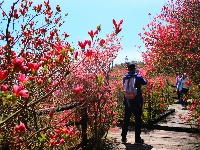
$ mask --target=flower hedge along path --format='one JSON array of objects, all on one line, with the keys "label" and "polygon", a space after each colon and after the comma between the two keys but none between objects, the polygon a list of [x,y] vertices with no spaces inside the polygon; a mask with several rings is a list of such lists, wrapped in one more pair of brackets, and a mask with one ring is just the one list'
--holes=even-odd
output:
[{"label": "flower hedge along path", "polygon": [[143,128],[141,136],[145,140],[145,144],[141,145],[138,145],[134,144],[134,130],[130,129],[127,135],[128,140],[126,144],[122,144],[121,141],[121,128],[116,126],[115,130],[109,131],[108,136],[113,142],[113,149],[126,149],[133,150],[131,149],[143,150],[147,150],[152,149],[150,150],[159,149],[159,150],[166,149],[173,149],[196,150],[200,149],[200,139],[196,137],[198,136],[198,135],[194,133],[190,133],[190,125],[180,119],[179,118],[179,114],[182,114],[182,116],[187,116],[188,110],[182,110],[182,108],[180,104],[174,104],[169,106],[169,109],[175,109],[175,112],[168,116],[164,119],[156,124],[154,130],[150,130],[144,129]]}]

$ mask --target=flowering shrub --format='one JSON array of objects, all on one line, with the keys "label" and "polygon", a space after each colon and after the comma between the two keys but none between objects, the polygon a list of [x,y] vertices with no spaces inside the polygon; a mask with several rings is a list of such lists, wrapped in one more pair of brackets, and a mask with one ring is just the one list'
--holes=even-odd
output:
[{"label": "flowering shrub", "polygon": [[[124,75],[127,71],[126,68],[126,64],[122,64],[118,65],[112,68],[112,70],[110,80],[111,80],[110,83],[112,95],[114,101],[116,101],[117,105],[117,119],[122,118],[123,118],[124,112],[124,107],[123,103],[124,95],[123,91],[124,89],[122,84],[122,80]],[[118,123],[117,121],[116,124]]]},{"label": "flowering shrub", "polygon": [[[0,28],[0,114],[2,114],[0,120],[0,142],[1,148],[22,149],[68,149],[81,144],[81,135],[83,140],[84,135],[88,134],[88,138],[94,139],[97,141],[101,139],[112,124],[112,118],[115,114],[116,103],[112,101],[110,93],[109,78],[110,66],[112,62],[121,48],[120,41],[116,36],[121,30],[122,19],[118,25],[114,19],[113,22],[116,30],[99,41],[94,39],[100,30],[100,26],[94,31],[88,32],[92,40],[78,41],[80,49],[76,49],[70,45],[67,41],[68,34],[65,32],[61,34],[58,29],[64,23],[60,6],[58,4],[55,9],[51,7],[48,0],[41,4],[34,5],[33,1],[25,0],[16,0],[11,7],[9,12],[3,11],[4,1],[0,5],[2,12],[2,24],[6,23],[6,28]],[[68,109],[62,112],[58,112],[53,109],[63,105],[67,105]],[[23,23],[18,28],[14,23],[16,22]],[[86,128],[83,127],[84,118],[86,122]],[[44,109],[49,113],[41,113]],[[40,22],[36,19],[44,20],[44,22]]]},{"label": "flowering shrub", "polygon": [[[167,74],[174,74],[178,71],[184,73],[182,72],[187,72],[188,74],[195,75],[199,69],[199,31],[198,29],[200,24],[199,19],[200,17],[198,11],[200,4],[198,0],[187,1],[183,0],[173,0],[175,1],[170,1],[163,6],[161,13],[153,17],[152,22],[148,23],[146,27],[144,27],[144,33],[139,34],[144,42],[147,50],[143,55],[143,59],[148,66],[149,70],[156,72]],[[199,82],[199,77],[191,77]]]},{"label": "flowering shrub", "polygon": [[188,102],[188,106],[187,107],[189,111],[187,116],[182,116],[184,115],[180,114],[180,119],[184,120],[191,125],[191,128],[197,129],[197,132],[200,133],[200,99],[199,95],[200,91],[200,88],[199,83],[198,85],[194,85],[189,89],[189,93],[188,95],[184,95],[183,100]]},{"label": "flowering shrub", "polygon": [[[111,91],[110,86],[110,71],[112,62],[116,56],[117,52],[121,49],[120,40],[121,39],[117,39],[115,31],[104,38],[104,45],[101,40],[93,41],[96,39],[92,36],[93,43],[91,40],[91,45],[85,45],[84,47],[79,45],[81,49],[76,51],[78,54],[77,59],[74,63],[75,67],[69,76],[70,80],[66,80],[60,88],[61,92],[59,92],[55,97],[61,97],[63,103],[67,102],[70,99],[72,103],[81,102],[82,104],[76,112],[70,122],[80,122],[84,117],[87,121],[87,132],[89,140],[94,141],[92,140],[99,141],[98,143],[99,145],[101,139],[109,129],[113,121],[116,114],[116,104],[114,99],[112,99]],[[54,99],[54,103],[60,102],[60,99]],[[88,43],[88,39],[87,42],[82,43]],[[80,59],[82,61],[80,64]]]},{"label": "flowering shrub", "polygon": [[168,76],[164,76],[164,75],[156,77],[153,77],[146,74],[147,82],[148,80],[148,85],[143,87],[143,94],[145,106],[144,107],[144,121],[151,121],[168,109],[168,106],[173,103],[173,97],[172,99],[173,90],[174,90],[169,83],[169,81],[172,79]]},{"label": "flowering shrub", "polygon": [[151,74],[167,74],[172,77],[177,71],[181,73],[185,72],[188,74],[193,86],[190,89],[189,94],[183,99],[192,101],[189,107],[190,112],[187,118],[191,121],[198,126],[199,120],[199,87],[198,89],[200,79],[199,64],[200,56],[199,50],[200,30],[198,30],[200,26],[200,21],[199,8],[200,4],[199,0],[193,0],[189,1],[181,0],[175,0],[169,1],[163,7],[161,13],[153,17],[153,20],[144,28],[144,33],[139,34],[144,42],[147,50],[143,55],[143,57],[147,67],[146,67]]}]

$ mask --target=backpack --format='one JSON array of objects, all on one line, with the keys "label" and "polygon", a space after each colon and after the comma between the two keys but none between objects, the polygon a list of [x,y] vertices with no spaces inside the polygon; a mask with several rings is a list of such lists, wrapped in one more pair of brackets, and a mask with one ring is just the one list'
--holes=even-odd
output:
[{"label": "backpack", "polygon": [[136,78],[134,75],[133,77],[127,78],[125,80],[124,84],[124,88],[125,94],[124,94],[127,100],[128,99],[134,99],[137,94],[137,88],[135,88],[135,84]]}]

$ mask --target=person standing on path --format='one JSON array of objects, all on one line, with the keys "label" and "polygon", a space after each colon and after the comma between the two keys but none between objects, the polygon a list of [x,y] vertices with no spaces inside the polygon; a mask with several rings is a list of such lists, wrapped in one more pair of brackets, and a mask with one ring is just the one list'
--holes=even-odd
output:
[{"label": "person standing on path", "polygon": [[183,74],[182,83],[182,93],[181,97],[183,104],[183,106],[186,110],[187,103],[187,99],[183,100],[183,97],[187,95],[188,95],[189,88],[190,84],[191,84],[189,79],[186,73]]},{"label": "person standing on path", "polygon": [[180,102],[180,93],[178,87],[179,82],[182,77],[182,76],[178,71],[176,74],[176,84],[175,82],[176,86],[176,90],[179,102]]},{"label": "person standing on path", "polygon": [[181,74],[178,79],[177,77],[177,80],[176,87],[179,97],[178,95],[179,103],[182,105],[183,104],[182,99],[182,90],[183,84],[182,80],[183,82],[183,77]]},{"label": "person standing on path", "polygon": [[182,106],[186,109],[187,104],[187,100],[185,100],[187,99],[183,100],[183,97],[187,95],[188,93],[190,84],[191,84],[189,79],[186,74],[187,73],[184,73],[181,78],[179,78],[177,86],[177,88],[179,91],[180,96],[179,100]]},{"label": "person standing on path", "polygon": [[131,77],[135,77],[135,84],[134,86],[137,90],[137,95],[132,99],[127,99],[124,94],[124,102],[125,108],[123,124],[121,136],[122,136],[122,143],[126,143],[127,140],[126,137],[128,131],[128,127],[131,115],[134,114],[135,118],[135,143],[143,144],[144,142],[140,135],[141,134],[142,118],[143,96],[142,98],[142,95],[141,86],[147,84],[147,82],[142,76],[135,73],[136,69],[135,64],[131,64],[133,63],[127,65],[128,69],[128,73],[125,74],[123,78],[123,85],[125,85],[125,81],[126,79],[130,79]]}]

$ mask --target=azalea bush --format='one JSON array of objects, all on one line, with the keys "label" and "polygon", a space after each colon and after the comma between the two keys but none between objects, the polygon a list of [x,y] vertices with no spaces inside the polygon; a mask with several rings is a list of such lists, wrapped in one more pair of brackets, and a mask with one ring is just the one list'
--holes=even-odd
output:
[{"label": "azalea bush", "polygon": [[199,79],[199,38],[199,24],[200,26],[199,17],[200,19],[199,12],[199,8],[200,2],[197,0],[186,1],[184,0],[174,0],[170,1],[163,6],[161,13],[157,15],[152,17],[152,21],[143,28],[145,33],[140,33],[141,39],[143,40],[147,50],[143,55],[144,61],[148,66],[149,70],[160,73],[169,74],[174,74],[178,71],[182,73],[185,72],[191,75],[191,78],[195,79],[198,83]]},{"label": "azalea bush", "polygon": [[[83,103],[82,108],[75,112],[75,118],[71,119],[71,122],[76,122],[81,121],[84,116],[87,121],[87,132],[88,140],[92,142],[93,140],[97,141],[97,147],[100,146],[102,137],[106,134],[113,122],[115,118],[116,112],[116,103],[114,99],[112,99],[110,83],[110,75],[111,65],[116,56],[117,52],[122,48],[120,44],[120,39],[118,39],[116,35],[117,31],[113,32],[109,34],[104,38],[98,39],[94,38],[94,35],[90,35],[92,33],[98,34],[97,29],[94,33],[93,31],[88,32],[91,37],[91,45],[86,44],[84,47],[79,41],[80,49],[75,51],[76,54],[78,54],[77,59],[73,64],[77,66],[69,76],[71,80],[67,80],[63,84],[61,91],[58,95],[62,95],[68,99],[73,97],[73,101],[75,102],[79,101]],[[88,43],[88,40],[87,40],[82,43]],[[79,64],[79,60],[83,61]],[[116,20],[113,20],[114,25]],[[63,95],[64,92],[67,95]],[[71,92],[71,95],[67,94]]]},{"label": "azalea bush", "polygon": [[146,75],[147,77],[148,85],[143,87],[143,94],[145,106],[144,107],[144,121],[146,122],[150,122],[152,121],[163,113],[169,108],[167,107],[173,103],[174,103],[174,99],[172,97],[174,89],[170,83],[172,78],[168,76],[163,76],[165,75],[154,77]]},{"label": "azalea bush", "polygon": [[184,120],[185,121],[192,126],[190,127],[196,131],[196,133],[200,133],[200,95],[199,97],[200,89],[200,84],[196,84],[198,85],[193,85],[190,87],[188,95],[184,95],[183,100],[186,101],[187,101],[188,105],[186,108],[189,110],[188,115],[185,116],[181,114],[179,114],[180,119]]},{"label": "azalea bush", "polygon": [[[117,102],[117,116],[118,120],[119,118],[123,118],[124,112],[124,107],[123,103],[124,95],[124,89],[122,84],[122,80],[124,75],[127,71],[126,68],[126,64],[119,64],[121,65],[117,65],[112,68],[111,76],[110,79],[110,83],[112,95],[113,99]],[[117,125],[117,122],[116,123]]]},{"label": "azalea bush", "polygon": [[[91,40],[78,41],[79,48],[73,48],[67,40],[68,34],[65,32],[60,34],[59,29],[64,24],[63,15],[58,4],[55,9],[51,7],[49,1],[46,1],[42,4],[35,4],[31,1],[23,0],[21,1],[17,0],[12,5],[7,13],[4,9],[6,3],[3,1],[0,6],[2,12],[1,14],[3,18],[1,23],[0,36],[0,112],[0,142],[1,148],[22,149],[60,149],[77,148],[83,145],[85,139],[94,139],[98,142],[106,133],[106,132],[113,123],[113,119],[116,113],[116,103],[112,101],[112,96],[110,95],[109,76],[110,69],[112,62],[121,48],[120,41],[116,36],[121,30],[122,19],[118,24],[113,20],[115,30],[104,38],[94,40],[101,29],[99,25],[96,30],[87,32],[91,36]],[[37,21],[42,19],[43,22]]]},{"label": "azalea bush", "polygon": [[152,21],[144,28],[144,33],[140,33],[141,38],[144,42],[147,50],[143,55],[144,61],[146,65],[149,72],[159,74],[166,74],[172,76],[177,72],[183,73],[186,72],[190,79],[189,83],[192,83],[192,87],[190,87],[189,94],[183,99],[190,101],[192,105],[189,105],[189,114],[188,119],[194,122],[191,124],[197,124],[198,129],[199,119],[199,82],[200,80],[199,63],[200,52],[199,54],[200,46],[199,42],[200,38],[199,36],[200,30],[200,21],[199,8],[200,4],[199,0],[192,0],[188,1],[184,0],[175,0],[169,1],[164,5],[160,14],[153,16]]},{"label": "azalea bush", "polygon": [[169,105],[173,103],[173,99],[172,96],[174,88],[173,90],[172,86],[172,79],[170,76],[162,75],[155,75],[148,72],[148,68],[145,67],[147,66],[143,66],[139,71],[142,76],[147,80],[147,85],[142,87],[144,102],[143,117],[143,121],[147,123],[152,121],[165,111],[167,110]]},{"label": "azalea bush", "polygon": [[[72,52],[69,44],[64,42],[64,38],[68,36],[65,32],[61,37],[57,28],[57,27],[62,25],[62,20],[60,7],[52,8],[46,0],[42,6],[42,4],[34,5],[32,1],[21,1],[23,2],[15,1],[8,12],[4,11],[4,2],[2,2],[1,7],[2,12],[1,14],[3,18],[1,24],[7,28],[1,28],[0,32],[1,34],[1,44],[0,48],[1,54],[0,70],[1,82],[1,98],[0,109],[2,114],[0,122],[1,128],[1,146],[12,146],[12,148],[29,147],[31,144],[31,147],[40,147],[39,141],[45,132],[49,128],[51,118],[48,116],[39,118],[37,115],[36,110],[40,108],[42,102],[47,103],[57,85],[62,82],[70,72],[70,66],[71,62],[69,58],[73,53]],[[43,23],[36,20],[37,17],[45,18]],[[23,23],[17,27],[14,23],[19,23],[19,22]]]}]

